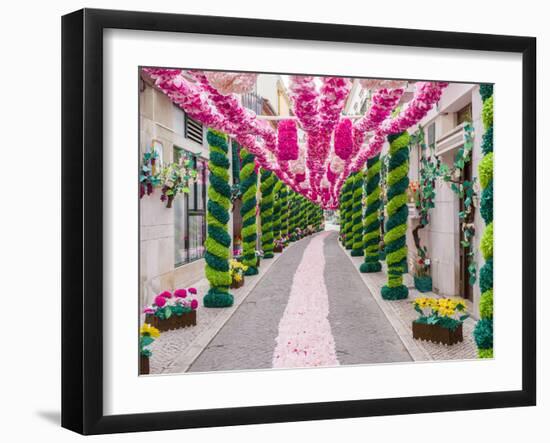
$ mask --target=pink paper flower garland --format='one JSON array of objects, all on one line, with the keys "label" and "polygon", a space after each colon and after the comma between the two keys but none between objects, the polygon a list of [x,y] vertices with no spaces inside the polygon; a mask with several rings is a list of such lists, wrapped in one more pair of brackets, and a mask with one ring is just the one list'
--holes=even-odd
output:
[{"label": "pink paper flower garland", "polygon": [[[389,117],[404,92],[402,82],[379,81],[370,88],[380,88],[372,97],[371,105],[365,115],[354,124],[347,118],[339,119],[351,86],[350,79],[334,77],[323,78],[320,95],[317,91],[314,77],[304,76],[291,76],[290,88],[294,111],[300,125],[307,135],[307,145],[299,147],[296,122],[290,119],[279,122],[278,134],[266,121],[257,119],[255,114],[241,106],[239,99],[231,92],[248,91],[254,80],[252,76],[236,78],[240,74],[188,71],[195,81],[185,77],[181,70],[169,69],[145,68],[157,86],[192,117],[212,128],[227,133],[256,156],[257,166],[271,170],[294,190],[326,208],[338,207],[338,192],[349,173],[363,168],[366,160],[380,152],[388,134],[401,132],[419,122],[441,97],[442,90],[448,85],[442,82],[416,82],[414,97],[397,117]],[[331,150],[331,140],[334,133],[334,146]],[[368,146],[362,146],[368,136]],[[387,89],[391,86],[401,86],[394,89]],[[366,79],[363,84],[374,81]]]}]

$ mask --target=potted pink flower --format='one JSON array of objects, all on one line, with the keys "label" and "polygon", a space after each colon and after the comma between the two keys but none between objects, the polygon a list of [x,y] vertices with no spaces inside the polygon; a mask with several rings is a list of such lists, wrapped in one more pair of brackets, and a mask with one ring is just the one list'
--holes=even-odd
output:
[{"label": "potted pink flower", "polygon": [[177,289],[172,293],[168,291],[163,291],[155,297],[154,302],[151,306],[147,306],[144,310],[146,317],[146,322],[157,328],[160,332],[196,325],[196,311],[198,307],[198,300],[193,297],[197,295],[197,289],[192,287],[187,289],[183,288]]}]

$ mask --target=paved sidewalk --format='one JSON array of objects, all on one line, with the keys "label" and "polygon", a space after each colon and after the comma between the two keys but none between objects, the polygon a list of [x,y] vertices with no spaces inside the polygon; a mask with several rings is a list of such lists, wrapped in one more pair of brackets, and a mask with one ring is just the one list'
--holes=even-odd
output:
[{"label": "paved sidewalk", "polygon": [[353,263],[357,273],[368,287],[372,296],[386,315],[388,320],[400,337],[412,357],[416,361],[445,360],[460,360],[477,359],[477,349],[473,337],[473,331],[476,321],[469,317],[463,324],[463,331],[464,341],[451,346],[412,339],[412,321],[418,317],[412,305],[412,301],[418,297],[439,297],[432,292],[422,294],[415,288],[413,279],[410,274],[404,274],[404,283],[409,289],[409,299],[394,301],[383,300],[380,295],[381,289],[386,283],[387,278],[385,272],[386,266],[384,261],[382,272],[374,273],[360,273],[359,268],[364,259],[363,257],[351,257],[348,251],[343,248],[340,242],[338,243],[349,260]]}]

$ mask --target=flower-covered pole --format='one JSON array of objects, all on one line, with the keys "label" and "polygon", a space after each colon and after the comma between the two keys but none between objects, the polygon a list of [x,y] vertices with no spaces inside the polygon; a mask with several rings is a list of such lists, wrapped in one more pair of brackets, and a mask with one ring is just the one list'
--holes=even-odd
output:
[{"label": "flower-covered pole", "polygon": [[474,331],[474,337],[478,350],[478,357],[483,358],[493,358],[493,352],[493,85],[485,84],[480,86],[480,93],[483,101],[482,118],[485,131],[482,140],[482,151],[484,155],[478,167],[478,173],[482,191],[480,205],[480,213],[486,225],[481,240],[480,247],[485,263],[481,268],[479,281],[481,293],[479,305],[480,320],[476,324]]},{"label": "flower-covered pole", "polygon": [[288,209],[289,205],[288,206],[289,201],[288,197],[289,191],[287,185],[282,185],[280,192],[280,204],[281,234],[280,232],[281,237],[288,238],[288,231],[289,213]]},{"label": "flower-covered pole", "polygon": [[289,200],[289,235],[291,235],[291,240],[294,241],[296,240],[296,236],[295,236],[298,218],[299,205],[297,193],[291,192]]},{"label": "flower-covered pole", "polygon": [[243,263],[249,268],[245,271],[245,275],[254,275],[258,274],[256,255],[256,241],[257,237],[256,212],[257,174],[255,168],[254,156],[245,148],[241,146],[241,161],[240,182],[242,198],[241,217],[242,215],[242,225]]},{"label": "flower-covered pole", "polygon": [[363,245],[363,238],[362,205],[363,194],[364,172],[360,171],[355,174],[355,177],[353,183],[353,195],[352,218],[352,231],[353,241],[352,245],[351,256],[364,256]]},{"label": "flower-covered pole", "polygon": [[283,184],[279,179],[275,179],[276,182],[274,186],[273,193],[273,224],[272,222],[273,230],[273,237],[274,241],[280,240],[281,236],[281,201],[280,192]]},{"label": "flower-covered pole", "polygon": [[379,260],[380,230],[380,221],[379,214],[381,206],[380,172],[382,163],[379,154],[367,161],[367,168],[365,188],[366,200],[366,207],[364,213],[363,224],[364,230],[363,243],[365,258],[360,267],[360,272],[365,273],[379,272],[381,269],[381,264]]},{"label": "flower-covered pole", "polygon": [[386,261],[388,268],[388,284],[382,288],[381,293],[382,298],[388,300],[396,300],[408,298],[408,288],[403,283],[403,275],[407,268],[407,253],[406,238],[408,211],[407,200],[407,190],[409,183],[409,136],[408,132],[404,131],[398,134],[387,136],[390,143],[387,182],[387,211],[388,215],[384,237],[386,257]]},{"label": "flower-covered pole", "polygon": [[349,250],[353,249],[353,197],[355,177],[356,173],[354,172],[349,176],[347,186],[347,191],[345,194],[345,205],[346,217],[344,230],[345,234],[345,248]]},{"label": "flower-covered pole", "polygon": [[229,161],[227,156],[228,148],[226,136],[219,132],[208,130],[207,139],[210,148],[208,165],[209,175],[207,214],[208,235],[205,244],[205,274],[210,284],[210,288],[203,301],[205,307],[228,307],[233,305],[233,296],[227,291],[232,282],[229,267],[229,247],[231,243],[231,238],[228,232],[229,213],[231,190],[229,183]]},{"label": "flower-covered pole", "polygon": [[273,240],[274,240],[273,231],[273,191],[275,186],[276,176],[270,171],[262,169],[261,174],[261,202],[260,206],[261,216],[261,239],[262,249],[264,253],[263,258],[268,259],[274,257],[273,251],[274,247]]}]

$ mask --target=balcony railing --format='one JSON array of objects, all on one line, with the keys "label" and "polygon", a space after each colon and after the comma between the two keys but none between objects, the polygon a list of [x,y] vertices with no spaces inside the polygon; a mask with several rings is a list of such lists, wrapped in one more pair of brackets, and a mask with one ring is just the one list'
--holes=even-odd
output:
[{"label": "balcony railing", "polygon": [[440,138],[436,140],[435,147],[435,152],[438,156],[457,148],[464,144],[465,134],[464,128],[469,122],[464,122],[454,128],[441,136]]}]

